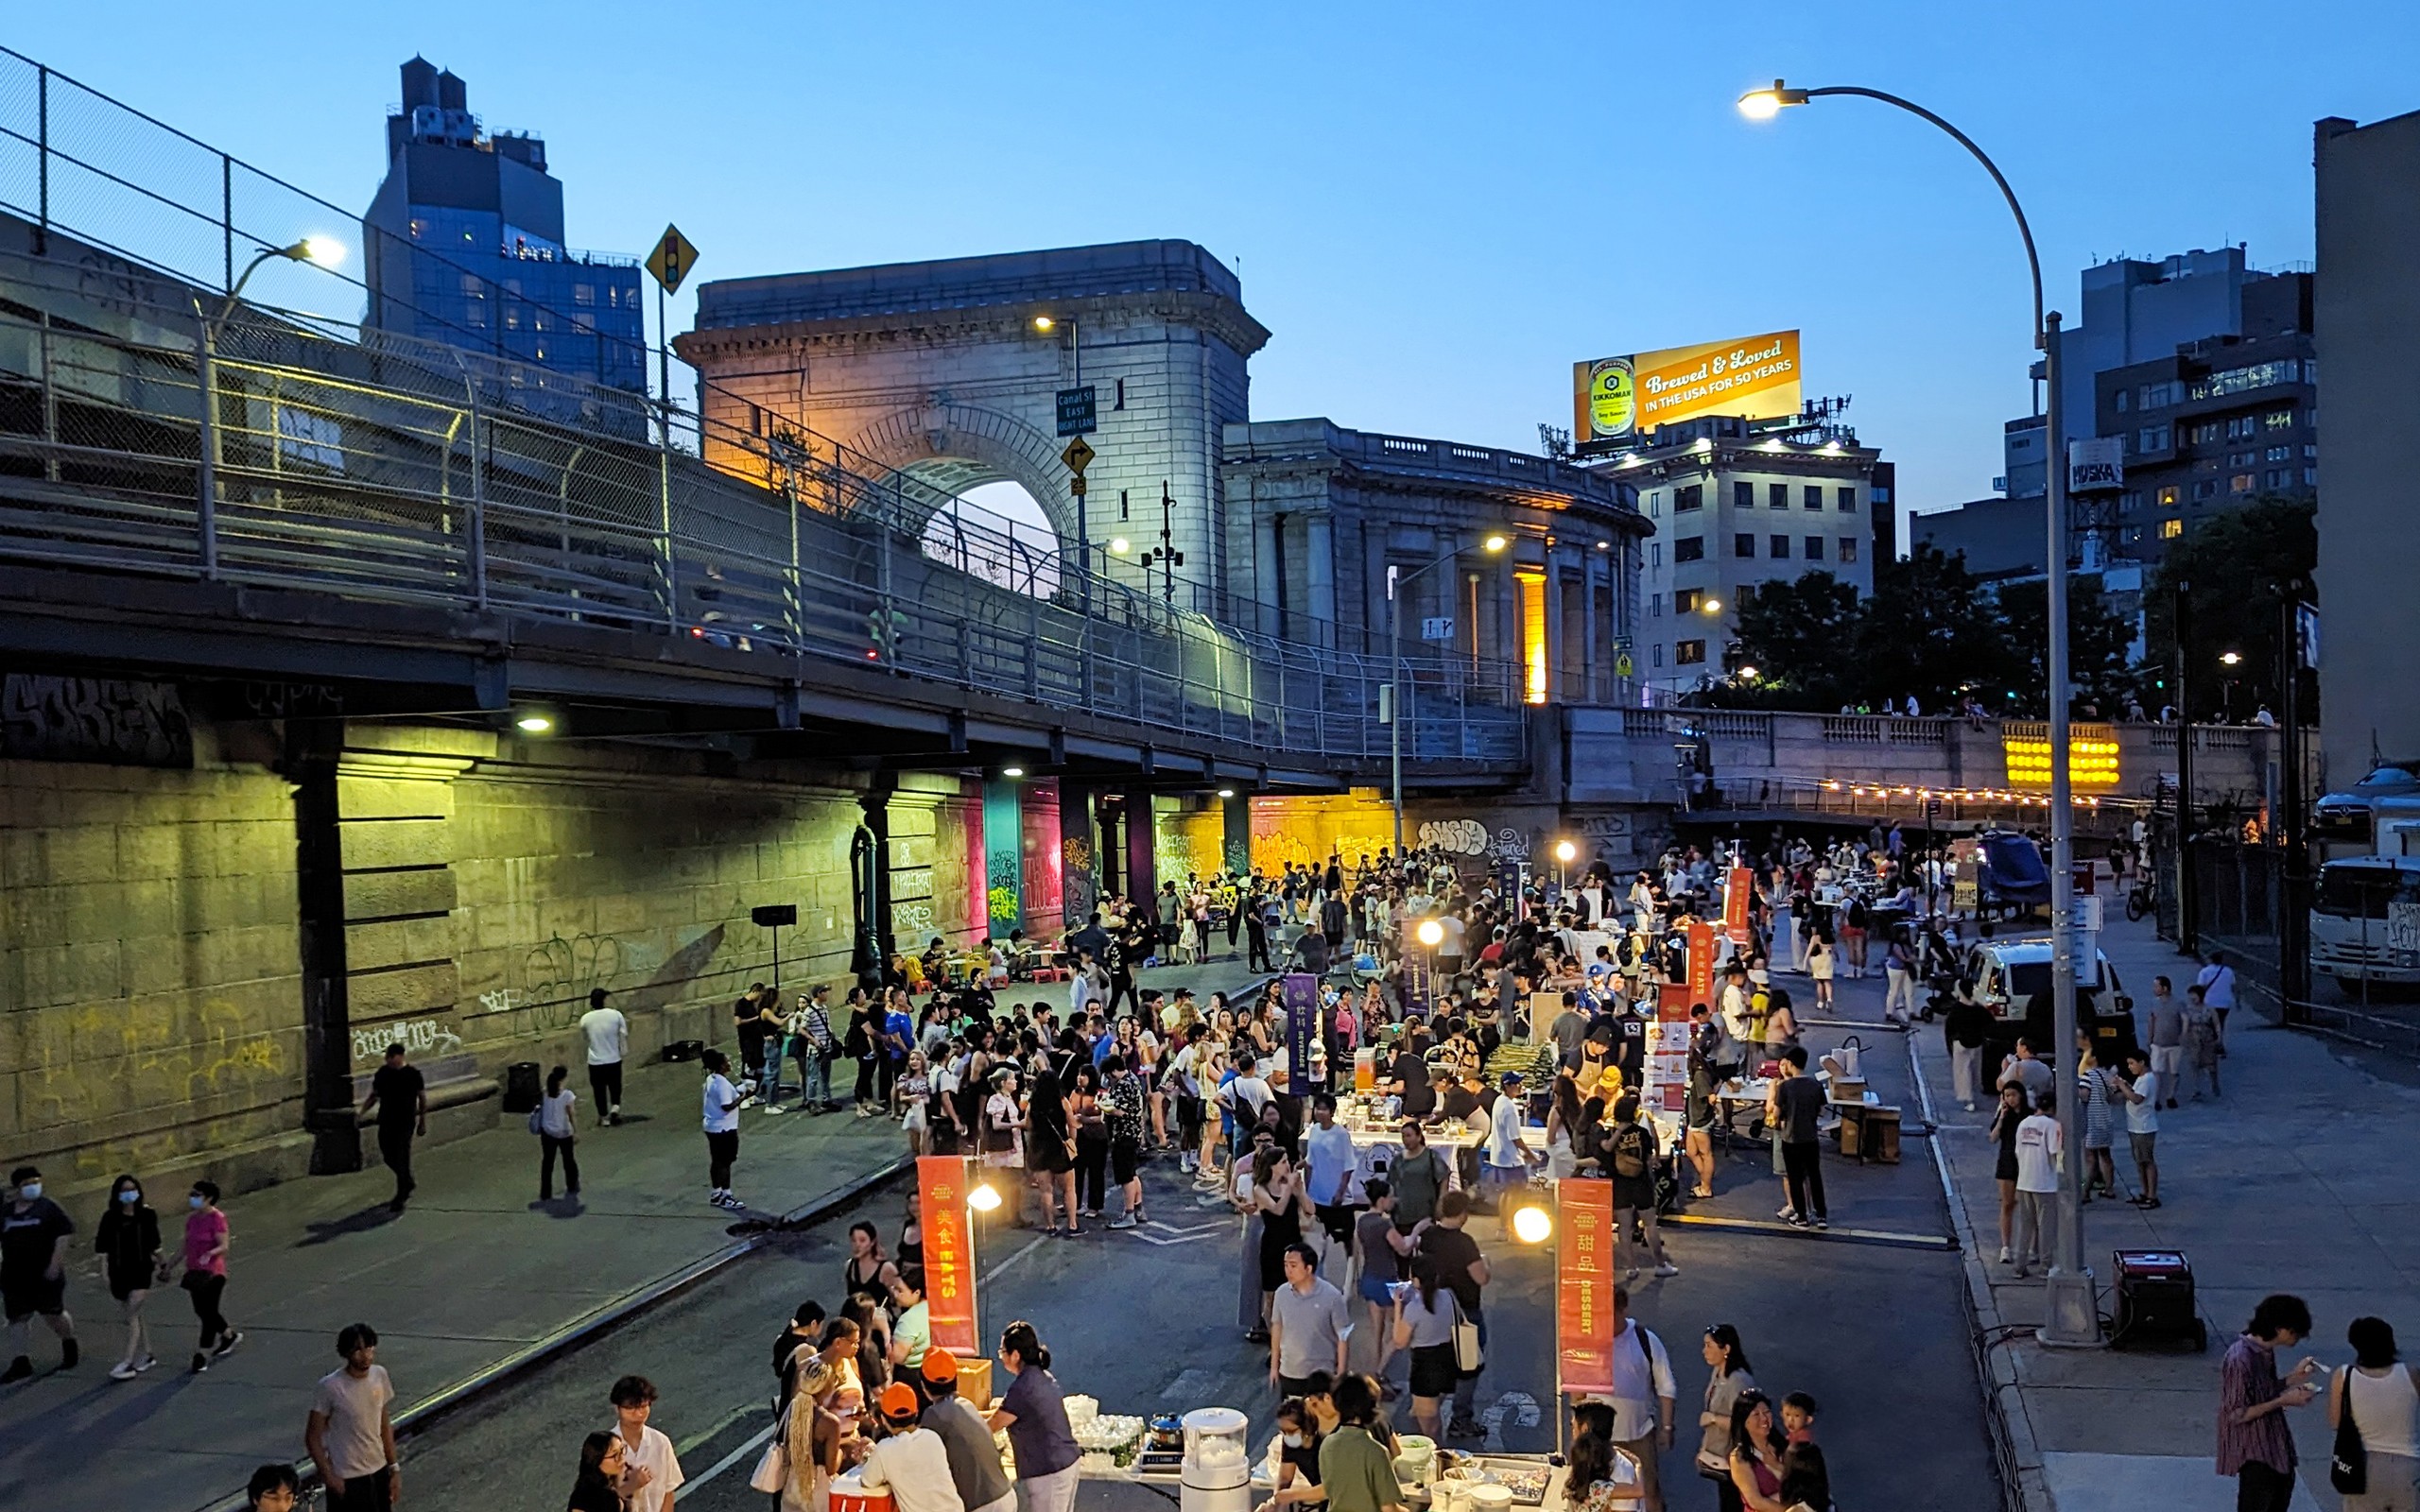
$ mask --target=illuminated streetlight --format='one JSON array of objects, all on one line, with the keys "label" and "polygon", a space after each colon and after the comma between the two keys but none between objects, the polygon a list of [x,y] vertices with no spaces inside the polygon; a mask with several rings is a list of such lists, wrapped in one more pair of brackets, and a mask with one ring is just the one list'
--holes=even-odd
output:
[{"label": "illuminated streetlight", "polygon": [[1741,680],[1752,682],[1756,681],[1760,675],[1759,670],[1752,664],[1740,667],[1737,675]]},{"label": "illuminated streetlight", "polygon": [[1443,933],[1441,922],[1434,919],[1423,919],[1416,927],[1415,935],[1421,944],[1432,949],[1442,942]]},{"label": "illuminated streetlight", "polygon": [[1036,331],[1046,333],[1052,331],[1055,327],[1055,320],[1048,315],[1039,315],[1033,318],[1032,324]]},{"label": "illuminated streetlight", "polygon": [[1514,1238],[1523,1244],[1533,1245],[1542,1244],[1552,1235],[1553,1228],[1552,1215],[1542,1206],[1530,1205],[1519,1208],[1512,1215],[1512,1229]]},{"label": "illuminated streetlight", "polygon": [[1555,853],[1559,861],[1566,865],[1576,857],[1576,849],[1572,842],[1567,840],[1557,843]]},{"label": "illuminated streetlight", "polygon": [[1008,779],[1018,779],[1025,776],[1025,770],[1022,766],[1009,765],[1001,768],[1001,775]]},{"label": "illuminated streetlight", "polygon": [[990,1212],[997,1210],[1002,1204],[1001,1195],[994,1187],[987,1182],[976,1184],[968,1194],[968,1207],[978,1212]]},{"label": "illuminated streetlight", "polygon": [[1510,539],[1502,533],[1492,533],[1483,539],[1481,543],[1484,550],[1492,554],[1503,552],[1510,545]]},{"label": "illuminated streetlight", "polygon": [[1222,799],[1231,799],[1236,796],[1236,790],[1231,787],[1223,787],[1218,790],[1218,797]]},{"label": "illuminated streetlight", "polygon": [[1701,601],[1701,608],[1703,612],[1710,616],[1718,615],[1722,611],[1723,606],[1722,601],[1718,597],[1709,596]]},{"label": "illuminated streetlight", "polygon": [[2232,667],[2240,663],[2242,658],[2239,652],[2233,650],[2222,652],[2219,659],[2222,664]]},{"label": "illuminated streetlight", "polygon": [[1782,80],[1776,78],[1771,88],[1752,91],[1738,97],[1737,107],[1744,115],[1754,120],[1772,120],[1784,107],[1806,104],[1808,96],[1806,91],[1788,88]]},{"label": "illuminated streetlight", "polygon": [[546,715],[533,713],[521,716],[515,722],[516,728],[525,732],[535,734],[545,733],[553,729],[553,720]]},{"label": "illuminated streetlight", "polygon": [[1114,555],[1123,556],[1131,551],[1131,541],[1126,537],[1118,536],[1112,538],[1108,544],[1108,550]]}]

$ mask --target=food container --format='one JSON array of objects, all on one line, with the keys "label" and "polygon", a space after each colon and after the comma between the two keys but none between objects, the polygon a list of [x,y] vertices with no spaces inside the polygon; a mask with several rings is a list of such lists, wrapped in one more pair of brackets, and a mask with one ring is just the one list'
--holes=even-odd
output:
[{"label": "food container", "polygon": [[1067,1419],[1071,1427],[1078,1426],[1089,1421],[1098,1415],[1098,1404],[1097,1400],[1087,1395],[1072,1394],[1063,1397],[1063,1405]]},{"label": "food container", "polygon": [[1183,1478],[1185,1486],[1207,1489],[1224,1489],[1249,1485],[1251,1458],[1246,1439],[1249,1423],[1247,1415],[1232,1408],[1211,1407],[1189,1412],[1180,1420],[1184,1442]]},{"label": "food container", "polygon": [[1185,1442],[1181,1416],[1173,1414],[1161,1414],[1150,1418],[1149,1424],[1150,1449],[1156,1451],[1183,1451]]},{"label": "food container", "polygon": [[1471,1512],[1510,1512],[1515,1499],[1512,1489],[1500,1484],[1491,1483],[1478,1483],[1468,1486],[1467,1500]]},{"label": "food container", "polygon": [[1435,1476],[1437,1446],[1433,1440],[1422,1435],[1406,1435],[1398,1436],[1398,1454],[1393,1464],[1399,1482],[1417,1485],[1429,1484]]}]

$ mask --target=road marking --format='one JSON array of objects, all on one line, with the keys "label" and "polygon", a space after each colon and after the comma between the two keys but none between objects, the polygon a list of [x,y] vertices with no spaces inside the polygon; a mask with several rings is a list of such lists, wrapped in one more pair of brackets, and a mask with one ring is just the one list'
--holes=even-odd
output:
[{"label": "road marking", "polygon": [[703,1431],[691,1435],[676,1445],[676,1454],[693,1452],[748,1417],[752,1417],[759,1408],[751,1404],[735,1408]]},{"label": "road marking", "polygon": [[[1133,1237],[1155,1246],[1166,1246],[1200,1241],[1234,1231],[1233,1222],[1224,1219],[1183,1228],[1153,1219],[1131,1231]],[[1159,1229],[1172,1237],[1163,1237],[1146,1230]]]},{"label": "road marking", "polygon": [[1047,1235],[1036,1234],[1016,1251],[996,1263],[979,1278],[977,1285],[987,1286],[1025,1256],[1046,1242]]},{"label": "road marking", "polygon": [[779,1426],[779,1418],[752,1436],[700,1474],[685,1481],[679,1489],[683,1500],[694,1500],[697,1491],[751,1454],[759,1452],[764,1445],[772,1438]]},{"label": "road marking", "polygon": [[1812,1239],[1846,1240],[1940,1250],[1955,1250],[1960,1246],[1955,1236],[1834,1227],[1825,1230],[1803,1229],[1783,1221],[1748,1219],[1684,1213],[1665,1216],[1661,1221],[1665,1225],[1690,1225],[1772,1234],[1786,1234]]}]

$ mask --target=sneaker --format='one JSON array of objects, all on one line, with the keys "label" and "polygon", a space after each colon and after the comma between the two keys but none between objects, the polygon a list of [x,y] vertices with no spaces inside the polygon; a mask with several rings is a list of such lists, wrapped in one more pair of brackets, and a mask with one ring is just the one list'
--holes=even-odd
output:
[{"label": "sneaker", "polygon": [[2013,1263],[2013,1256],[2010,1246],[2002,1246],[1998,1252],[1998,1262],[2004,1264]]},{"label": "sneaker", "polygon": [[201,1352],[196,1352],[191,1359],[190,1373],[197,1375],[207,1371],[210,1366],[210,1358]]},{"label": "sneaker", "polygon": [[80,1356],[79,1341],[72,1335],[61,1340],[62,1356],[60,1369],[74,1368],[79,1362]]},{"label": "sneaker", "polygon": [[1785,1220],[1790,1227],[1803,1229],[1812,1228],[1813,1225],[1806,1219],[1793,1214]]},{"label": "sneaker", "polygon": [[1819,1230],[1828,1230],[1828,1218],[1824,1216],[1817,1216],[1812,1223],[1813,1228]]},{"label": "sneaker", "polygon": [[1665,1278],[1677,1277],[1680,1273],[1679,1268],[1668,1262],[1657,1263],[1653,1270],[1656,1277]]},{"label": "sneaker", "polygon": [[1795,1218],[1795,1209],[1786,1205],[1776,1211],[1776,1217],[1785,1221],[1789,1221]]},{"label": "sneaker", "polygon": [[1978,1110],[1978,1106],[1976,1102],[1972,1101],[1967,1101],[1962,1104],[1963,1110],[1971,1113]]},{"label": "sneaker", "polygon": [[157,1357],[147,1353],[135,1366],[135,1369],[139,1373],[147,1371],[155,1366],[158,1363]]},{"label": "sneaker", "polygon": [[710,1193],[708,1200],[711,1205],[720,1207],[725,1205],[726,1194],[718,1189]]},{"label": "sneaker", "polygon": [[14,1358],[4,1373],[0,1373],[0,1384],[11,1383],[30,1378],[34,1371],[29,1356],[21,1355]]},{"label": "sneaker", "polygon": [[1137,1218],[1131,1212],[1111,1221],[1108,1226],[1111,1229],[1121,1230],[1132,1229],[1138,1226]]},{"label": "sneaker", "polygon": [[786,1110],[776,1104],[767,1103],[761,1110],[768,1114],[781,1114]]},{"label": "sneaker", "polygon": [[126,1381],[133,1379],[139,1372],[139,1367],[130,1361],[122,1361],[108,1371],[110,1379],[116,1381]]},{"label": "sneaker", "polygon": [[231,1331],[220,1342],[214,1352],[216,1356],[223,1356],[229,1353],[240,1344],[245,1336],[240,1331]]}]

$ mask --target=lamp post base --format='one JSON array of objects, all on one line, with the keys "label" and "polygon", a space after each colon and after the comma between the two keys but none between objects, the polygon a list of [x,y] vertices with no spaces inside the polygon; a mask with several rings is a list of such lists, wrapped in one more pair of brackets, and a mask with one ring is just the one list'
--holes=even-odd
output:
[{"label": "lamp post base", "polygon": [[2103,1345],[2097,1311],[2092,1272],[2087,1268],[2075,1272],[2052,1271],[2046,1280],[2044,1325],[2038,1336],[2042,1344],[2055,1348],[2090,1349]]}]

